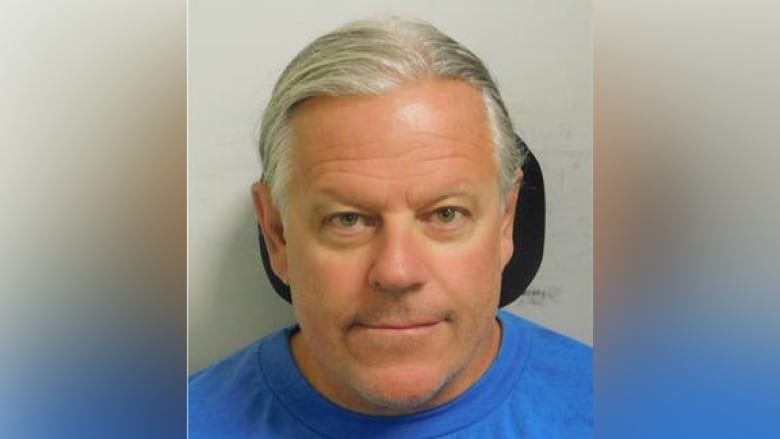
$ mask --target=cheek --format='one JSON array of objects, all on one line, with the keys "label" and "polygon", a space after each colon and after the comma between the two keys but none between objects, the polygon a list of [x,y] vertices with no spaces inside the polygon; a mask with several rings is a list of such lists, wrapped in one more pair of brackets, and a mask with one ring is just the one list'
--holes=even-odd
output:
[{"label": "cheek", "polygon": [[349,257],[324,251],[313,245],[308,245],[304,242],[291,242],[289,251],[290,283],[297,317],[300,324],[310,326],[317,321],[333,324],[348,319],[358,302],[359,296],[362,291],[365,277],[364,258]]},{"label": "cheek", "polygon": [[500,242],[498,234],[487,234],[481,237],[472,239],[469,243],[449,249],[445,249],[434,256],[433,261],[439,281],[454,301],[475,311],[488,310],[492,313],[498,302],[501,274]]}]

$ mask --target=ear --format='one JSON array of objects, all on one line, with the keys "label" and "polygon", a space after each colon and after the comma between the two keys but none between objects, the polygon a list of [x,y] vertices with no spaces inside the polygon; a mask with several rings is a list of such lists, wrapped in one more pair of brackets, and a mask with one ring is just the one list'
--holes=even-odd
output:
[{"label": "ear", "polygon": [[257,220],[262,230],[263,237],[268,253],[271,265],[274,272],[284,283],[289,285],[288,277],[287,248],[287,244],[285,238],[284,227],[280,212],[273,203],[269,186],[265,183],[257,182],[252,185],[252,190],[253,202],[256,214]]},{"label": "ear", "polygon": [[505,207],[501,224],[500,246],[502,268],[506,267],[512,256],[514,251],[513,232],[517,203],[519,196],[519,192],[523,176],[522,170],[518,170],[516,175],[514,188],[506,196],[505,203]]}]

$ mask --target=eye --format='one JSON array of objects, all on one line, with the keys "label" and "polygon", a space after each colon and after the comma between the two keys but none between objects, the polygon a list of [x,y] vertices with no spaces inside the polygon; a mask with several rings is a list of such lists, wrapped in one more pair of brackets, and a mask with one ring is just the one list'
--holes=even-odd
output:
[{"label": "eye", "polygon": [[367,226],[371,226],[372,222],[370,218],[358,213],[352,212],[343,212],[327,216],[323,221],[324,226],[336,232],[343,233],[355,233],[361,230]]},{"label": "eye", "polygon": [[462,213],[458,211],[454,208],[449,207],[445,207],[436,211],[434,214],[436,219],[441,222],[446,224],[451,223],[457,220]]},{"label": "eye", "polygon": [[465,224],[466,219],[470,216],[469,211],[458,207],[448,206],[437,209],[431,213],[428,219],[431,225],[443,230],[455,231],[461,229]]},{"label": "eye", "polygon": [[333,248],[352,248],[366,242],[372,236],[378,224],[378,220],[376,217],[352,211],[347,211],[343,212],[338,212],[326,215],[322,219],[319,236],[323,243]]},{"label": "eye", "polygon": [[342,214],[337,214],[333,219],[333,221],[336,221],[339,226],[347,228],[351,228],[357,225],[361,218],[360,214],[352,213],[346,213]]}]

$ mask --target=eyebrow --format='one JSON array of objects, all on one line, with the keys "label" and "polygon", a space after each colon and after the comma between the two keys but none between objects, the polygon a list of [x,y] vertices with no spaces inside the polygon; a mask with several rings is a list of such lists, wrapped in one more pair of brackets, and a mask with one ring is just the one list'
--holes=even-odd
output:
[{"label": "eyebrow", "polygon": [[[361,210],[366,211],[377,211],[376,204],[361,199],[352,193],[341,191],[337,189],[327,188],[320,191],[314,198],[315,200],[314,205],[316,210],[325,210],[328,203],[335,202]],[[478,199],[474,193],[462,188],[464,186],[469,186],[458,182],[454,190],[438,195],[420,194],[412,194],[412,200],[407,196],[407,202],[416,209],[434,205],[440,203],[445,200],[459,198],[466,199],[474,204],[478,204]]]},{"label": "eyebrow", "polygon": [[[478,200],[476,194],[477,191],[475,185],[465,180],[460,179],[445,186],[441,186],[436,190],[430,191],[424,188],[419,191],[414,191],[410,194],[412,199],[407,195],[407,202],[415,206],[431,206],[439,203],[447,199],[458,198],[465,198],[476,204]],[[443,189],[444,193],[439,192],[439,188]]]},{"label": "eyebrow", "polygon": [[330,203],[337,203],[356,208],[360,210],[369,211],[373,210],[370,203],[361,200],[357,197],[351,194],[347,195],[334,190],[323,190],[315,195],[314,200],[314,206],[316,210],[325,210],[327,205]]},{"label": "eyebrow", "polygon": [[[457,191],[448,192],[439,196],[428,197],[424,196],[418,197],[423,201],[419,202],[419,206],[430,206],[435,205],[443,201],[448,199],[459,198],[464,198],[472,202],[476,203],[477,197],[472,193],[462,190],[455,190]],[[413,202],[409,204],[416,204]]]}]

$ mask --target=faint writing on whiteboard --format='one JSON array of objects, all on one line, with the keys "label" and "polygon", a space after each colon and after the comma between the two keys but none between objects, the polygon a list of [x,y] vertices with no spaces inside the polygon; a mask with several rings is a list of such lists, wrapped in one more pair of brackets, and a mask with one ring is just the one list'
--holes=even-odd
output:
[{"label": "faint writing on whiteboard", "polygon": [[561,288],[556,286],[550,287],[545,286],[535,287],[531,286],[518,298],[518,303],[537,306],[552,302],[556,304],[561,293]]}]

